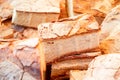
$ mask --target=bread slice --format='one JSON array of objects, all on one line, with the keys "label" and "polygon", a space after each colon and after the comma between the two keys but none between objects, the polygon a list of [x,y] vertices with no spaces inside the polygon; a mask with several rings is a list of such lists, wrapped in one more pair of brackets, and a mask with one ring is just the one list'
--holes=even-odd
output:
[{"label": "bread slice", "polygon": [[40,42],[42,47],[42,52],[45,54],[46,62],[49,63],[55,60],[56,59],[66,55],[74,54],[74,53],[87,51],[94,48],[98,47],[99,43],[99,28],[98,24],[93,16],[86,14],[84,14],[82,15],[68,19],[65,19],[58,22],[52,23],[44,23],[39,25],[38,28],[40,38]]},{"label": "bread slice", "polygon": [[54,3],[51,1],[55,1],[54,2],[56,1],[54,0],[49,1],[51,0],[49,0],[43,1],[45,0],[32,0],[28,1],[23,1],[22,4],[15,8],[14,7],[12,21],[13,24],[25,26],[30,27],[37,28],[38,24],[45,22],[48,22],[57,21],[59,16],[60,10],[59,5],[60,4],[56,2],[57,3],[52,4]]}]

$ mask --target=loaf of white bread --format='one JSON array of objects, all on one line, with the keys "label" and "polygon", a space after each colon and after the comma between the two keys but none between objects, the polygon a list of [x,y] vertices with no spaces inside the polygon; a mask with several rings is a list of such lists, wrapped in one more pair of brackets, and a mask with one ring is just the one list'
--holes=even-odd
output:
[{"label": "loaf of white bread", "polygon": [[29,27],[37,28],[38,24],[45,22],[48,22],[57,21],[59,16],[60,11],[59,2],[58,0],[57,1],[55,0],[25,0],[21,2],[22,3],[18,5],[20,6],[15,7],[13,11],[12,22],[12,23],[16,25],[20,25],[24,26]]},{"label": "loaf of white bread", "polygon": [[46,62],[48,63],[52,62],[57,59],[63,56],[67,55],[74,54],[90,50],[98,47],[99,43],[99,32],[100,28],[97,22],[94,17],[88,14],[81,14],[83,15],[76,16],[69,18],[61,20],[57,22],[49,23],[44,23],[39,25],[38,28],[40,39],[41,53],[43,53],[45,54]]}]

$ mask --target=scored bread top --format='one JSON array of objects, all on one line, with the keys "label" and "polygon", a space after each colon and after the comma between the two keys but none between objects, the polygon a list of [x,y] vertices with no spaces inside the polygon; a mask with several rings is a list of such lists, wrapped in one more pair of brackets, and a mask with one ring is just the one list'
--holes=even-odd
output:
[{"label": "scored bread top", "polygon": [[[20,6],[15,7],[16,12],[17,11],[30,12],[47,12],[45,13],[49,12],[60,13],[60,10],[59,1],[51,0],[20,0],[19,3],[17,2],[14,3]],[[53,5],[53,3],[54,3],[54,4]]]},{"label": "scored bread top", "polygon": [[80,14],[82,15],[72,17],[70,18],[63,19],[57,22],[49,23],[43,23],[38,26],[39,35],[41,39],[51,39],[64,37],[68,37],[78,34],[86,33],[94,31],[98,31],[100,28],[97,21],[95,19],[92,15],[88,14]]}]

